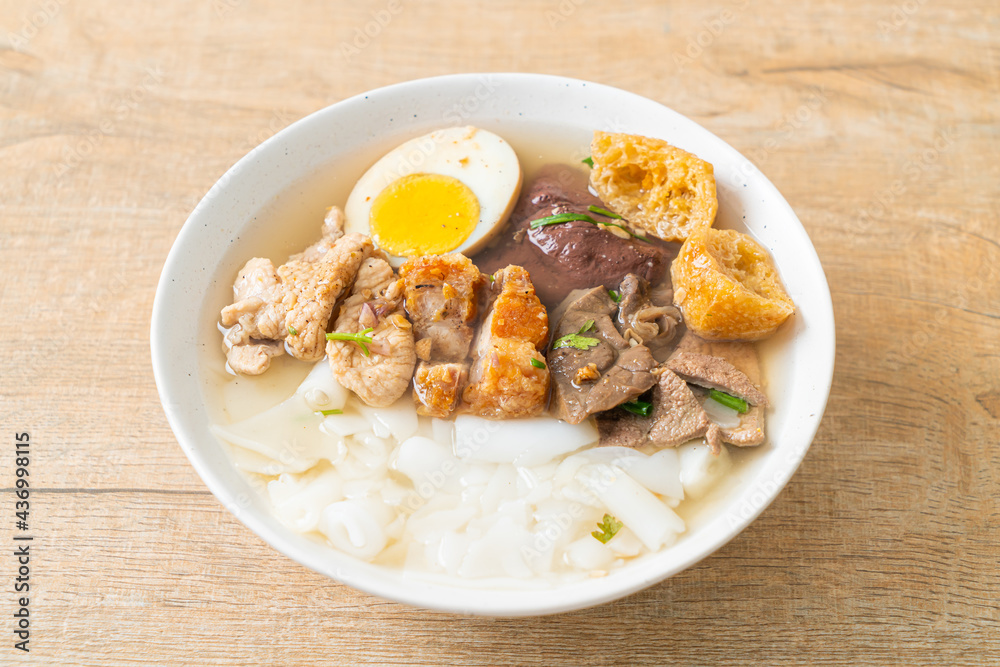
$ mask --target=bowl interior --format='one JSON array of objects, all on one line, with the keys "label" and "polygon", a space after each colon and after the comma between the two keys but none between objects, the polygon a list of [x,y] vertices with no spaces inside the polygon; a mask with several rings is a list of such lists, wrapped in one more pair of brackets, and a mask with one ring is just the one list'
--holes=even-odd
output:
[{"label": "bowl interior", "polygon": [[[273,547],[311,569],[368,592],[421,607],[475,614],[520,615],[552,613],[590,606],[635,592],[696,563],[735,536],[773,500],[800,463],[820,423],[833,374],[834,328],[829,290],[819,260],[800,222],[780,194],[749,161],[713,134],[664,106],[628,92],[593,83],[551,76],[520,74],[468,74],[420,80],[380,89],[341,102],[300,120],[254,149],[216,183],[183,226],[164,267],[155,301],[151,337],[154,372],[166,414],[182,448],[213,493],[238,518]],[[675,545],[603,577],[552,588],[484,580],[461,587],[363,563],[290,530],[272,516],[268,504],[233,465],[223,445],[209,432],[218,398],[211,390],[220,367],[211,359],[221,359],[214,324],[237,270],[249,256],[284,257],[312,241],[326,206],[344,203],[355,180],[383,153],[407,139],[439,127],[471,123],[509,139],[528,168],[549,160],[583,159],[593,129],[629,132],[662,138],[713,163],[720,203],[718,225],[752,233],[773,255],[798,312],[761,349],[772,409],[768,416],[769,444],[737,454],[744,459],[728,483],[687,517],[688,530]],[[276,224],[281,226],[281,243],[274,242]]]}]

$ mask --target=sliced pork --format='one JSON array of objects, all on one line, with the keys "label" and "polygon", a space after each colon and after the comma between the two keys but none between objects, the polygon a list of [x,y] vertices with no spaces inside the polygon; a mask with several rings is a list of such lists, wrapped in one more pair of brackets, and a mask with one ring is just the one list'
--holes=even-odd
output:
[{"label": "sliced pork", "polygon": [[227,347],[227,363],[230,369],[236,373],[249,376],[260,375],[268,369],[272,358],[284,354],[284,347],[282,341],[245,339],[241,341],[240,328],[236,326],[229,329],[225,338],[225,343]]},{"label": "sliced pork", "polygon": [[227,360],[235,372],[247,374],[260,374],[268,368],[270,358],[280,353],[273,341],[285,341],[284,348],[297,358],[311,362],[322,358],[325,345],[324,337],[335,303],[351,285],[361,262],[374,251],[370,239],[359,234],[343,235],[343,216],[339,209],[331,208],[324,221],[321,240],[276,269],[269,259],[253,258],[243,266],[234,284],[234,302],[221,311],[221,322],[228,330],[226,334]]},{"label": "sliced pork", "polygon": [[285,317],[287,349],[292,356],[305,361],[317,361],[323,357],[326,346],[325,334],[336,302],[350,287],[362,262],[375,251],[370,238],[353,232],[338,239],[330,250],[318,261],[313,262],[294,260],[278,268],[278,275],[285,288],[282,304],[287,310]]},{"label": "sliced pork", "polygon": [[345,222],[345,217],[343,211],[335,205],[327,210],[321,231],[321,239],[301,252],[291,256],[288,261],[295,261],[316,262],[323,258],[326,254],[344,234],[343,230]]},{"label": "sliced pork", "polygon": [[[365,260],[359,269],[351,294],[339,309],[334,328],[335,333],[367,336],[359,340],[330,340],[326,342],[326,351],[333,376],[341,385],[357,394],[366,404],[376,407],[390,406],[404,394],[410,383],[416,361],[414,337],[411,325],[402,312],[403,282],[396,277],[391,266],[383,257],[372,257]],[[370,329],[366,335],[360,333]]]},{"label": "sliced pork", "polygon": [[745,374],[722,357],[680,350],[674,353],[667,361],[665,366],[688,382],[710,389],[716,389],[742,399],[752,405],[768,406],[767,398],[750,380]]}]

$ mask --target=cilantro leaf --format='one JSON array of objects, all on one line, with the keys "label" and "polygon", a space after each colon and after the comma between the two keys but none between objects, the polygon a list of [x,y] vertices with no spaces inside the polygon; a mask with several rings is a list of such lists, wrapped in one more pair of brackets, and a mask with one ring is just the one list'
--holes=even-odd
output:
[{"label": "cilantro leaf", "polygon": [[624,524],[611,515],[606,513],[603,517],[602,522],[597,524],[600,530],[591,532],[593,537],[602,543],[607,544],[620,530]]},{"label": "cilantro leaf", "polygon": [[576,333],[565,335],[556,340],[553,345],[553,349],[565,348],[570,347],[582,350],[586,350],[599,344],[599,339],[581,335],[594,329],[595,321],[591,319],[586,321],[580,330]]},{"label": "cilantro leaf", "polygon": [[553,345],[553,349],[568,348],[570,347],[582,350],[586,350],[599,344],[599,340],[595,338],[586,336],[582,336],[578,334],[569,334],[556,340]]}]

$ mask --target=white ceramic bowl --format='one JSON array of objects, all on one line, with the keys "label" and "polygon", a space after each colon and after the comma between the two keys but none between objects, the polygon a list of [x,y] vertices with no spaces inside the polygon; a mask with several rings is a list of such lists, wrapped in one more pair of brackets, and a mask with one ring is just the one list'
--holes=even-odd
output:
[{"label": "white ceramic bowl", "polygon": [[[658,103],[616,88],[567,78],[530,74],[465,74],[417,80],[379,89],[339,102],[292,124],[253,150],[217,182],[184,224],[162,271],[153,310],[151,344],[155,378],[168,420],[182,448],[208,487],[235,516],[277,550],[313,570],[364,591],[415,606],[463,613],[502,616],[538,615],[578,609],[613,600],[645,588],[695,564],[737,535],[767,507],[791,477],[808,449],[821,420],[832,379],[835,344],[833,315],[828,285],[813,246],[795,214],[771,183],[741,154],[702,127]],[[210,418],[205,391],[208,376],[197,350],[220,343],[211,326],[218,314],[220,288],[230,286],[236,267],[259,249],[249,240],[268,206],[323,190],[309,177],[334,165],[345,164],[344,183],[353,181],[388,148],[432,129],[460,123],[476,125],[503,135],[529,124],[574,127],[585,137],[594,129],[622,131],[664,138],[714,164],[721,208],[717,225],[749,230],[773,255],[798,311],[765,350],[771,409],[768,426],[769,443],[741,465],[735,481],[673,547],[600,578],[541,590],[506,590],[452,587],[420,581],[394,570],[363,563],[291,531],[271,516],[266,499],[255,493],[209,430]]]}]

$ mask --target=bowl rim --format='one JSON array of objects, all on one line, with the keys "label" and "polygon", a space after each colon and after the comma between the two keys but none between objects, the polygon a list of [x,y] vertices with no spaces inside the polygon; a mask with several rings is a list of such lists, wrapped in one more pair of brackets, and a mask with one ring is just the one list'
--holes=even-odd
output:
[{"label": "bowl rim", "polygon": [[752,166],[746,158],[718,136],[665,105],[632,92],[599,83],[555,75],[528,73],[461,73],[415,79],[362,92],[318,110],[290,124],[243,156],[216,182],[191,213],[177,235],[161,271],[152,309],[150,340],[153,376],[169,425],[188,459],[208,488],[235,517],[278,552],[316,572],[370,594],[426,609],[474,615],[501,616],[530,616],[559,613],[598,605],[638,592],[698,563],[735,538],[769,506],[795,473],[816,435],[828,400],[833,377],[836,336],[829,285],[816,251],[799,219],[776,187],[753,166],[754,187],[760,187],[797,225],[793,232],[803,236],[806,261],[819,270],[818,315],[829,328],[829,347],[809,354],[814,365],[813,387],[815,411],[799,429],[801,445],[784,458],[785,465],[770,478],[771,487],[762,500],[731,522],[728,530],[666,566],[655,568],[651,575],[618,579],[624,583],[613,587],[588,586],[593,580],[534,591],[522,589],[509,591],[471,587],[453,587],[403,578],[403,589],[375,577],[366,577],[366,569],[382,568],[358,561],[353,573],[345,572],[339,565],[322,562],[294,544],[269,520],[252,512],[233,512],[226,481],[207,459],[198,442],[206,433],[192,433],[173,397],[181,389],[177,378],[171,377],[171,356],[168,347],[172,300],[172,277],[183,263],[183,251],[200,229],[203,206],[209,198],[226,193],[243,169],[252,168],[252,162],[278,147],[291,135],[353,106],[391,98],[416,90],[452,85],[470,86],[490,77],[512,85],[552,87],[583,86],[600,95],[611,95],[643,105],[655,105],[657,112],[675,116],[674,120],[709,137],[727,151]]}]

